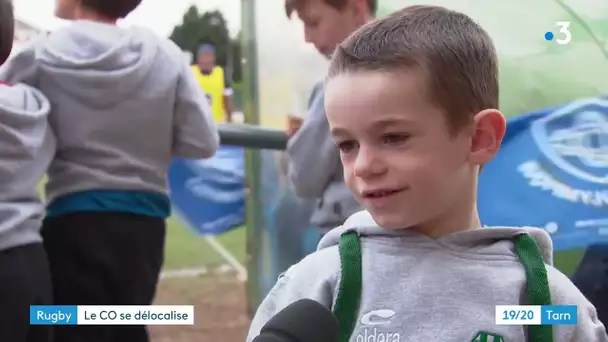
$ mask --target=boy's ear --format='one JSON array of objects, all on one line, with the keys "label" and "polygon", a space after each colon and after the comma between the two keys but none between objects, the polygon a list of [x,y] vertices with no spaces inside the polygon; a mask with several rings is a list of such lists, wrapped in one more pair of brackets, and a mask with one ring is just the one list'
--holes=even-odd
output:
[{"label": "boy's ear", "polygon": [[482,165],[490,161],[498,151],[500,147],[506,131],[506,121],[502,113],[495,109],[488,109],[482,111],[475,115],[474,120],[474,129],[471,143],[470,160],[473,164]]},{"label": "boy's ear", "polygon": [[12,49],[14,37],[14,25],[15,27],[14,19],[12,1],[10,0],[0,0],[0,65],[3,64],[10,55]]}]

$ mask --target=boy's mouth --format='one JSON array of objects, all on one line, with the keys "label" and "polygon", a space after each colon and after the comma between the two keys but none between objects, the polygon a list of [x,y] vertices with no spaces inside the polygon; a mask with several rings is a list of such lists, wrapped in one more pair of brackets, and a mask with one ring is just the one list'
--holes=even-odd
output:
[{"label": "boy's mouth", "polygon": [[362,197],[368,199],[373,199],[387,197],[397,194],[405,190],[405,188],[397,188],[395,189],[381,189],[365,191],[362,192]]}]

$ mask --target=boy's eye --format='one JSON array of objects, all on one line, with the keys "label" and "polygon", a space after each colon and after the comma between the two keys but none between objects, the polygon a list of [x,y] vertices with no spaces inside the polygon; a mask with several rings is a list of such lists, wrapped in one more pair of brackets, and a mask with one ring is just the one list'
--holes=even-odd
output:
[{"label": "boy's eye", "polygon": [[382,136],[383,143],[387,144],[392,145],[400,144],[405,142],[411,137],[407,134],[386,134]]},{"label": "boy's eye", "polygon": [[352,140],[346,140],[348,141],[343,141],[336,144],[339,150],[344,153],[348,152],[355,148],[357,144],[356,141]]}]

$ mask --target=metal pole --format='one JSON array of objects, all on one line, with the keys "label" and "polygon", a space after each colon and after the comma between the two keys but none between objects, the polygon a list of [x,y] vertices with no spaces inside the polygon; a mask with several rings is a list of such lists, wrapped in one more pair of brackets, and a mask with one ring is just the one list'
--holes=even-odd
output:
[{"label": "metal pole", "polygon": [[247,148],[256,149],[285,150],[288,138],[285,132],[279,130],[263,128],[255,125],[247,124],[220,124],[218,125],[220,136],[221,145],[241,146]]}]

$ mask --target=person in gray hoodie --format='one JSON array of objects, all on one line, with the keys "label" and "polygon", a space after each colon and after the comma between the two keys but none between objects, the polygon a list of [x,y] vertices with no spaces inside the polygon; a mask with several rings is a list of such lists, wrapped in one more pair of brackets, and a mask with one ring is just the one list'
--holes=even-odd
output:
[{"label": "person in gray hoodie", "polygon": [[[23,342],[51,342],[51,330],[49,326],[30,326],[30,305],[52,305],[52,292],[50,272],[40,233],[44,211],[37,185],[45,173],[54,153],[55,143],[53,135],[48,127],[47,118],[50,107],[49,100],[38,90],[24,84],[7,84],[0,81],[0,341]],[[11,0],[0,0],[0,64],[4,63],[11,53],[14,36],[14,20]]]},{"label": "person in gray hoodie", "polygon": [[[306,117],[300,127],[299,118],[291,117],[292,124],[288,133],[291,137],[288,141],[286,152],[289,158],[288,175],[296,195],[302,198],[316,200],[316,206],[309,222],[324,233],[343,223],[348,216],[360,210],[361,206],[354,198],[344,183],[342,167],[340,163],[339,152],[331,138],[324,107],[324,85],[320,83],[314,87],[310,98]],[[322,55],[330,58],[336,46],[350,34],[374,17],[377,6],[377,0],[334,1],[320,0],[286,0],[286,10],[289,17],[294,10],[303,22],[306,41],[313,44]]]},{"label": "person in gray hoodie", "polygon": [[[206,158],[214,155],[219,143],[219,135],[209,105],[180,49],[171,41],[143,28],[121,28],[115,23],[136,8],[141,0],[57,0],[56,15],[74,22],[53,32],[16,55],[1,74],[6,80],[25,82],[38,88],[48,97],[52,105],[49,122],[57,137],[57,151],[48,171],[47,196],[47,215],[41,229],[51,268],[55,303],[59,305],[148,305],[152,303],[163,260],[166,222],[171,207],[168,195],[167,172],[173,157]],[[59,326],[54,333],[58,342],[86,341],[148,341],[148,335],[144,326]]]},{"label": "person in gray hoodie", "polygon": [[[477,180],[481,167],[497,153],[505,132],[505,118],[498,110],[498,62],[492,41],[488,34],[466,15],[437,6],[410,6],[366,25],[339,46],[331,60],[327,82],[325,105],[332,136],[339,149],[347,186],[366,209],[349,217],[343,225],[323,236],[317,251],[286,271],[260,305],[250,327],[247,341],[252,341],[267,321],[290,303],[306,297],[315,300],[334,311],[340,325],[340,342],[416,342],[423,341],[464,342],[552,342],[607,342],[608,338],[593,306],[567,277],[552,266],[552,244],[548,233],[540,229],[520,227],[483,227],[476,209]],[[496,305],[576,305],[575,324],[546,325],[499,324],[509,312],[497,310]],[[539,321],[548,319],[539,311],[533,318]]]}]

